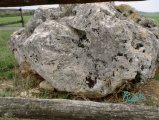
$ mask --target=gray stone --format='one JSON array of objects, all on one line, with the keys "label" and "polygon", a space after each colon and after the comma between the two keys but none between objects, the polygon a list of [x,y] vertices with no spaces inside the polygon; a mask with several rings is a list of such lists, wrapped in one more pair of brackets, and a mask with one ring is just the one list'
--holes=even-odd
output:
[{"label": "gray stone", "polygon": [[[15,32],[12,35],[9,42],[9,47],[12,51],[20,65],[27,62],[37,73],[50,83],[53,87],[59,91],[65,91],[86,96],[92,98],[102,97],[114,92],[114,90],[122,85],[126,82],[132,82],[138,84],[152,78],[158,65],[157,61],[159,49],[158,50],[159,40],[158,33],[156,33],[159,29],[153,21],[143,17],[140,18],[140,22],[126,17],[121,13],[117,11],[113,3],[94,3],[90,4],[65,5],[55,9],[40,8],[36,11],[34,17],[29,22],[26,27]],[[149,26],[145,26],[146,21],[151,24]]]},{"label": "gray stone", "polygon": [[47,81],[43,81],[39,84],[39,88],[47,90],[54,91],[54,89],[52,85],[48,82]]}]

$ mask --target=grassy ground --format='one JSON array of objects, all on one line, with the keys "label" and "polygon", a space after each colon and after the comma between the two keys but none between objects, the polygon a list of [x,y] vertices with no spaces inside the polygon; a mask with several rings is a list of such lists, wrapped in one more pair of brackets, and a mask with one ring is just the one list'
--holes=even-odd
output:
[{"label": "grassy ground", "polygon": [[13,31],[0,31],[0,80],[4,79],[8,80],[9,79],[13,79],[14,74],[15,74],[13,70],[17,65],[18,67],[18,64],[15,59],[12,53],[10,52],[12,51],[9,51],[7,44],[9,38]]},{"label": "grassy ground", "polygon": [[[0,24],[3,23],[11,22],[21,20],[21,17],[19,16],[15,16],[17,17],[4,17],[0,18]],[[27,21],[33,16],[23,16],[24,18],[24,22],[26,25]],[[20,27],[23,25],[20,23],[16,24],[6,25],[8,26],[16,27]]]},{"label": "grassy ground", "polygon": [[[0,19],[2,17],[6,17],[19,16],[20,15],[20,11],[4,10],[6,11],[2,10],[4,11],[0,11]],[[29,16],[34,14],[34,10],[22,10],[22,14],[25,16]]]},{"label": "grassy ground", "polygon": [[158,27],[159,25],[159,13],[142,13],[142,15],[148,18],[150,18],[155,19],[158,23]]},{"label": "grassy ground", "polygon": [[158,24],[159,27],[159,16],[146,15],[144,15],[148,18],[151,18],[156,20]]}]

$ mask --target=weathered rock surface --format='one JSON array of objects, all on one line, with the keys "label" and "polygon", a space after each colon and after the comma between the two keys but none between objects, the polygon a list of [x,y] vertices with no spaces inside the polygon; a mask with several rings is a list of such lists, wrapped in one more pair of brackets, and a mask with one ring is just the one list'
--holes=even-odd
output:
[{"label": "weathered rock surface", "polygon": [[113,92],[118,87],[119,87],[127,81],[131,81],[135,83],[143,82],[150,78],[152,78],[158,65],[157,62],[158,55],[159,37],[158,33],[159,29],[154,21],[140,16],[138,20],[125,16],[114,7],[114,3],[96,3],[92,4],[88,4],[68,5],[60,6],[60,8],[52,9],[40,8],[36,11],[34,17],[29,22],[26,27],[14,32],[9,41],[9,47],[13,52],[19,64],[28,62],[32,68],[55,88],[59,91],[65,91],[84,95],[88,97],[102,97]]},{"label": "weathered rock surface", "polygon": [[52,85],[48,82],[47,81],[43,81],[39,84],[39,88],[47,90],[54,91],[54,89]]}]

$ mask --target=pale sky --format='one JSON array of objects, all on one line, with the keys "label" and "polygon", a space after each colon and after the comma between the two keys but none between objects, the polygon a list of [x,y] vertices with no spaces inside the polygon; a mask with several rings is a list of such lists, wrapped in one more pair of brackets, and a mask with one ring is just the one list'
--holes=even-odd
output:
[{"label": "pale sky", "polygon": [[[118,5],[123,4],[127,4],[135,8],[139,11],[148,12],[159,12],[159,0],[146,0],[148,1],[143,1],[129,2],[115,2],[117,6]],[[29,7],[24,7],[24,9],[36,9],[40,6],[27,6]],[[58,5],[49,5],[49,7],[58,7]]]},{"label": "pale sky", "polygon": [[146,0],[148,1],[143,1],[129,2],[116,2],[116,5],[123,4],[127,4],[135,8],[139,11],[150,12],[159,12],[159,0]]}]

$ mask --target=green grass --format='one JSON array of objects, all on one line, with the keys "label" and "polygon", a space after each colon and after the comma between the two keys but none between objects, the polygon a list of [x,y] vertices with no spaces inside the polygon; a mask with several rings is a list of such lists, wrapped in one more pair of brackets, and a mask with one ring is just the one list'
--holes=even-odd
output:
[{"label": "green grass", "polygon": [[14,73],[13,69],[17,66],[18,66],[18,64],[10,50],[8,48],[8,40],[10,36],[13,32],[14,31],[0,31],[0,80],[3,79],[11,79],[13,78],[15,73]]},{"label": "green grass", "polygon": [[158,24],[159,27],[159,16],[156,16],[146,15],[147,18],[151,18],[156,20]]},{"label": "green grass", "polygon": [[155,75],[154,79],[159,81],[159,73]]},{"label": "green grass", "polygon": [[151,18],[156,20],[158,24],[159,27],[159,13],[141,13],[142,15],[148,18]]},{"label": "green grass", "polygon": [[[0,24],[3,23],[11,22],[21,20],[21,17],[19,16],[15,16],[17,17],[4,17],[0,18]],[[24,23],[26,24],[28,21],[32,16],[23,16],[24,18]],[[8,26],[16,27],[20,27],[23,25],[20,23],[16,24],[6,25]]]},{"label": "green grass", "polygon": [[[7,10],[5,11],[0,11],[0,19],[2,17],[6,17],[19,16],[20,14],[20,12],[18,11]],[[34,10],[23,10],[22,13],[25,17],[26,16],[33,15],[34,14]]]}]

